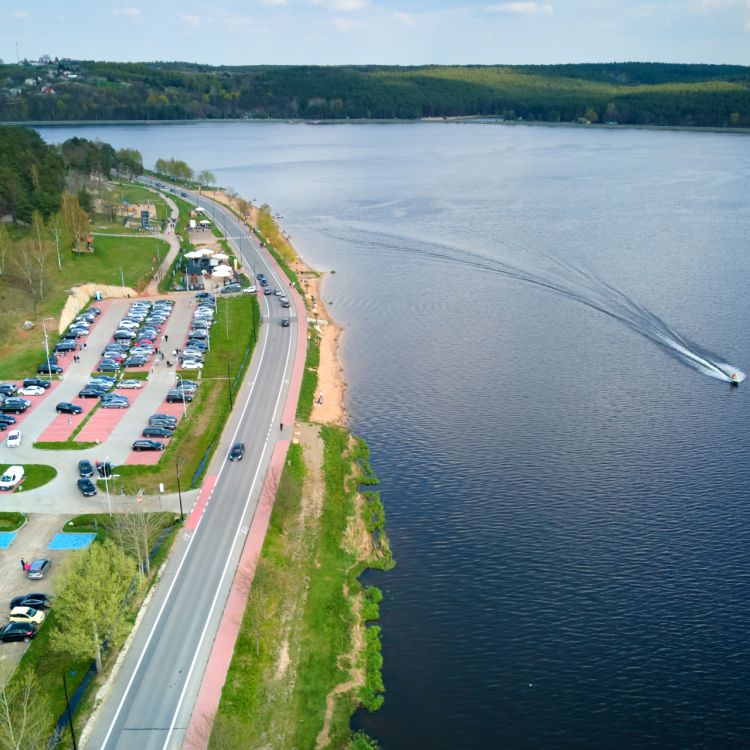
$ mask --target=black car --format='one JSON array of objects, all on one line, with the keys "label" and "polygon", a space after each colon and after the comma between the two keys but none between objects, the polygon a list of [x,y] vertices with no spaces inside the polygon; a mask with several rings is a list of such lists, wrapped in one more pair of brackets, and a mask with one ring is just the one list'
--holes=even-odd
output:
[{"label": "black car", "polygon": [[100,308],[96,306],[91,306],[84,312],[86,313],[92,312],[95,316],[99,316],[102,312]]},{"label": "black car", "polygon": [[8,397],[0,406],[0,411],[6,412],[10,412],[19,414],[25,411],[30,405],[26,399],[13,397]]},{"label": "black car", "polygon": [[28,378],[23,380],[23,387],[34,386],[38,386],[46,389],[51,386],[51,381],[39,378]]},{"label": "black car", "polygon": [[124,367],[141,367],[148,362],[147,358],[140,356],[134,356],[127,358],[124,362]]},{"label": "black car", "polygon": [[96,485],[88,478],[81,478],[77,480],[78,488],[84,497],[88,497],[96,495],[97,493]]},{"label": "black car", "polygon": [[165,426],[160,426],[152,425],[143,429],[142,436],[148,438],[160,437],[167,438],[171,438],[173,434],[172,430]]},{"label": "black car", "polygon": [[36,625],[17,622],[10,622],[0,629],[0,641],[4,642],[19,641],[29,642],[37,633]]},{"label": "black car", "polygon": [[106,394],[106,390],[101,388],[97,388],[92,386],[86,386],[79,392],[78,397],[81,398],[99,398]]},{"label": "black car", "polygon": [[290,320],[287,318],[283,318],[281,321],[281,326],[284,327],[289,327],[290,325]]},{"label": "black car", "polygon": [[89,460],[79,460],[78,466],[79,476],[82,478],[86,478],[90,477],[94,475],[94,468],[92,464]]},{"label": "black car", "polygon": [[9,383],[0,384],[0,395],[7,396],[13,396],[18,392],[18,388],[15,384]]},{"label": "black car", "polygon": [[4,425],[8,426],[16,423],[17,419],[9,414],[0,413],[0,425]]},{"label": "black car", "polygon": [[245,451],[245,446],[243,442],[238,442],[233,445],[229,453],[229,461],[238,461],[242,459],[244,455]]},{"label": "black car", "polygon": [[178,420],[176,416],[168,414],[162,413],[155,413],[149,418],[149,422],[152,420],[156,419],[165,421],[170,422],[176,425]]},{"label": "black car", "polygon": [[82,407],[78,405],[68,402],[61,402],[56,405],[56,409],[57,413],[63,413],[75,415],[82,413]]},{"label": "black car", "polygon": [[63,368],[56,364],[49,363],[49,364],[44,363],[37,366],[36,371],[39,374],[51,375],[54,374],[60,374],[63,372]]},{"label": "black car", "polygon": [[52,606],[53,598],[50,594],[40,593],[31,593],[14,597],[8,606],[11,610],[17,607],[30,607],[39,610],[45,610]]},{"label": "black car", "polygon": [[190,393],[179,390],[170,390],[166,397],[166,403],[189,403],[194,399]]},{"label": "black car", "polygon": [[115,361],[110,360],[106,361],[101,361],[97,369],[98,372],[116,372],[120,370],[120,365]]},{"label": "black car", "polygon": [[76,350],[77,346],[76,341],[69,339],[65,339],[55,344],[54,349],[55,352],[71,352]]},{"label": "black car", "polygon": [[132,446],[132,450],[137,451],[162,451],[165,447],[164,443],[154,440],[146,439],[135,440]]}]

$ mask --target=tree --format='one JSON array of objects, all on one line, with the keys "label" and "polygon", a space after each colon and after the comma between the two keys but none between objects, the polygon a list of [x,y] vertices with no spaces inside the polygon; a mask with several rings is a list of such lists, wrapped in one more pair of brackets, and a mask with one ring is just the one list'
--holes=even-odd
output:
[{"label": "tree", "polygon": [[45,296],[47,279],[46,266],[51,253],[51,246],[43,240],[40,244],[33,237],[18,242],[11,257],[13,271],[22,285],[27,289],[32,301],[35,318],[38,304]]},{"label": "tree", "polygon": [[198,173],[196,179],[201,185],[206,187],[215,184],[216,180],[215,175],[211,172],[207,170],[203,170]]},{"label": "tree", "polygon": [[118,514],[112,517],[112,530],[114,538],[121,549],[132,557],[136,559],[139,569],[145,577],[150,573],[149,554],[160,533],[163,528],[162,515],[158,513],[146,513],[142,511],[137,511],[132,513]]},{"label": "tree", "polygon": [[62,203],[62,214],[66,225],[74,241],[76,252],[80,252],[80,246],[83,239],[87,234],[89,230],[89,217],[81,207],[76,196],[67,192],[63,194]]},{"label": "tree", "polygon": [[59,588],[55,601],[55,613],[58,626],[50,635],[50,643],[54,649],[65,652],[76,658],[94,658],[98,672],[102,669],[101,651],[104,640],[119,644],[130,630],[126,597],[136,578],[136,562],[109,539],[103,543],[94,543],[84,551],[72,553],[65,563],[58,584]]},{"label": "tree", "polygon": [[53,717],[48,698],[40,689],[38,677],[32,669],[27,668],[18,672],[17,679],[11,679],[0,691],[0,750],[43,750],[48,747],[49,738],[53,723]]},{"label": "tree", "polygon": [[6,273],[6,266],[8,255],[12,247],[12,240],[5,226],[0,224],[0,276],[4,276]]},{"label": "tree", "polygon": [[238,198],[236,202],[238,212],[243,219],[243,220],[247,221],[250,215],[251,211],[251,204],[246,200],[242,198]]},{"label": "tree", "polygon": [[142,156],[138,150],[129,148],[124,148],[117,151],[116,155],[117,163],[117,168],[120,173],[130,177],[134,177],[142,174],[144,170]]},{"label": "tree", "polygon": [[61,212],[56,212],[49,220],[47,224],[47,231],[55,245],[58,266],[58,270],[62,271],[61,264],[61,247],[69,243],[70,241],[69,231]]}]

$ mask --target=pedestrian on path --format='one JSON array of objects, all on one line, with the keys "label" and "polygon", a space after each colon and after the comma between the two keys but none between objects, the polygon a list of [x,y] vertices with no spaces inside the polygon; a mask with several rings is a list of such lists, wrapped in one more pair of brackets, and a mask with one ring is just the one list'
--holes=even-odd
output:
[{"label": "pedestrian on path", "polygon": [[26,569],[26,563],[24,559],[22,557],[20,561],[21,567],[21,569],[24,570]]},{"label": "pedestrian on path", "polygon": [[168,342],[168,336],[166,333],[164,336],[164,341],[167,342]]},{"label": "pedestrian on path", "polygon": [[83,344],[83,349],[84,351],[87,350],[87,344],[85,341]]}]

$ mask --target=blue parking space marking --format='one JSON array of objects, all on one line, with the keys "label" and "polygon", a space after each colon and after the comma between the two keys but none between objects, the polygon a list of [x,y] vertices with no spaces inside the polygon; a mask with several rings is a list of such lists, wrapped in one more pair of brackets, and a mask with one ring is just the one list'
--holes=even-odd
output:
[{"label": "blue parking space marking", "polygon": [[7,549],[11,544],[15,538],[18,532],[0,532],[0,549]]},{"label": "blue parking space marking", "polygon": [[54,536],[47,549],[54,550],[82,549],[87,547],[93,542],[96,537],[96,533],[59,533]]}]

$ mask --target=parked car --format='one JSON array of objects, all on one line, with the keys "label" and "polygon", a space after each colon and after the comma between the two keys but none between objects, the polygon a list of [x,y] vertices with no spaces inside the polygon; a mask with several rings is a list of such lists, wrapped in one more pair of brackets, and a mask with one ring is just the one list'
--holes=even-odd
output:
[{"label": "parked car", "polygon": [[11,425],[16,423],[17,419],[9,414],[0,413],[0,424],[7,426]]},{"label": "parked car", "polygon": [[148,362],[147,357],[139,356],[134,356],[127,358],[124,362],[124,367],[141,367]]},{"label": "parked car", "polygon": [[35,385],[30,385],[19,390],[19,394],[23,396],[39,396],[45,394],[45,388]]},{"label": "parked car", "polygon": [[51,385],[51,381],[38,378],[28,378],[23,380],[23,387],[36,386],[40,387],[44,389],[48,389]]},{"label": "parked car", "polygon": [[186,370],[197,370],[203,367],[203,363],[193,360],[185,361],[180,365],[181,369]]},{"label": "parked car", "polygon": [[33,560],[27,572],[27,577],[31,579],[42,579],[48,573],[52,563],[49,559],[41,559]]},{"label": "parked car", "polygon": [[142,436],[148,438],[162,437],[163,438],[171,438],[173,434],[173,430],[165,426],[146,426],[142,432]]},{"label": "parked car", "polygon": [[90,477],[94,475],[94,468],[90,460],[83,459],[78,462],[78,466],[79,476],[82,478],[86,478]]},{"label": "parked car", "polygon": [[223,294],[227,294],[241,292],[242,290],[241,284],[237,283],[231,283],[222,287],[221,292]]},{"label": "parked car", "polygon": [[56,364],[48,363],[43,363],[37,366],[36,371],[39,374],[51,375],[54,374],[60,374],[63,372],[63,368]]},{"label": "parked car", "polygon": [[23,398],[16,397],[5,398],[5,401],[0,404],[0,411],[19,414],[27,410],[30,405],[29,401]]},{"label": "parked car", "polygon": [[132,446],[133,451],[162,451],[165,447],[164,443],[154,440],[146,439],[135,440]]},{"label": "parked car", "polygon": [[7,468],[0,479],[0,490],[12,490],[24,479],[25,475],[24,468],[18,465],[14,465]]},{"label": "parked car", "polygon": [[29,607],[20,606],[12,609],[9,616],[10,622],[17,622],[39,626],[44,620],[46,616],[44,611],[39,610]]},{"label": "parked car", "polygon": [[178,390],[171,390],[167,393],[166,400],[167,403],[188,403],[193,400],[193,396],[189,393]]},{"label": "parked car", "polygon": [[257,288],[254,284],[250,286],[242,288],[242,293],[245,294],[253,294],[257,293]]},{"label": "parked car", "polygon": [[116,384],[116,388],[121,389],[139,389],[143,387],[144,381],[135,379],[125,379],[120,381]]},{"label": "parked car", "polygon": [[129,401],[126,397],[122,396],[108,394],[101,399],[100,408],[129,408]]},{"label": "parked car", "polygon": [[13,448],[20,447],[22,439],[22,434],[20,430],[14,430],[8,434],[6,442],[8,448]]},{"label": "parked car", "polygon": [[96,486],[92,480],[88,478],[81,478],[77,480],[77,485],[79,490],[84,497],[89,497],[93,496],[97,494],[97,490]]},{"label": "parked car", "polygon": [[18,392],[18,388],[15,384],[11,383],[4,383],[0,385],[0,395],[7,396],[13,396]]},{"label": "parked car", "polygon": [[39,610],[45,610],[51,607],[53,602],[53,595],[42,593],[29,593],[29,594],[17,596],[12,599],[9,606],[11,610],[15,608],[24,606],[33,608]]},{"label": "parked car", "polygon": [[120,363],[113,360],[107,361],[101,361],[97,369],[98,372],[115,372],[119,371],[120,367]]},{"label": "parked car", "polygon": [[99,398],[107,393],[107,391],[101,387],[87,385],[79,392],[78,397],[81,398]]},{"label": "parked car", "polygon": [[245,446],[243,442],[238,442],[233,445],[229,453],[229,460],[235,462],[240,460],[243,458],[245,451]]},{"label": "parked car", "polygon": [[61,402],[56,405],[56,409],[57,413],[64,413],[68,414],[75,415],[82,413],[82,406],[68,402]]},{"label": "parked car", "polygon": [[54,345],[54,352],[71,352],[76,350],[77,346],[74,340],[64,339]]},{"label": "parked car", "polygon": [[37,632],[36,625],[18,622],[10,622],[0,629],[0,641],[4,642],[21,641],[28,642],[36,636]]},{"label": "parked car", "polygon": [[172,423],[176,425],[178,421],[177,417],[173,415],[161,413],[155,413],[149,418],[149,422],[155,419],[163,420]]}]

